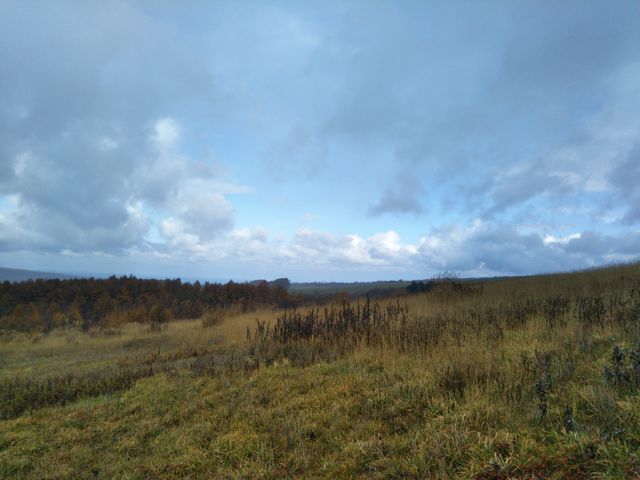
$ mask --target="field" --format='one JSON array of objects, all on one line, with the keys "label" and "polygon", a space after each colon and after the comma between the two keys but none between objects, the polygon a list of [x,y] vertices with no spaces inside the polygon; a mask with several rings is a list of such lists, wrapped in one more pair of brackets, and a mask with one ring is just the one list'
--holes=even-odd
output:
[{"label": "field", "polygon": [[117,329],[57,328],[45,334],[5,331],[0,337],[0,478],[474,478],[481,479],[536,478],[638,478],[640,472],[640,263],[584,272],[459,284],[444,279],[430,292],[378,300],[340,298],[338,303],[287,310],[267,307],[213,318],[173,321],[163,325],[123,324]]},{"label": "field", "polygon": [[357,282],[346,283],[342,282],[318,282],[296,283],[291,284],[290,290],[304,294],[308,296],[326,297],[340,293],[346,293],[352,296],[365,295],[369,293],[382,292],[387,292],[395,289],[404,290],[411,282],[399,280],[397,281]]}]

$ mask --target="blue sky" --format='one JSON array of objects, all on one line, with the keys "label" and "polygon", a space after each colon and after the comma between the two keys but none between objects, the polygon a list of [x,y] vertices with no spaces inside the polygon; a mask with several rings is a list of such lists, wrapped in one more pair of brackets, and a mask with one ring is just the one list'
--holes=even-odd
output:
[{"label": "blue sky", "polygon": [[427,277],[447,269],[466,276],[525,274],[574,269],[639,258],[640,246],[640,4],[636,1],[485,2],[387,1],[270,2],[72,1],[60,3],[0,0],[0,265],[69,272],[226,279],[289,277],[294,280],[365,280]]}]

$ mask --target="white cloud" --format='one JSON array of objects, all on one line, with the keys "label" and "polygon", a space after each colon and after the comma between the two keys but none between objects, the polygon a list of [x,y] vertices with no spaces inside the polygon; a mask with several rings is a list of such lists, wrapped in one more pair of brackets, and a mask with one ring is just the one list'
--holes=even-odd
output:
[{"label": "white cloud", "polygon": [[1,221],[4,232],[1,246],[5,249],[17,248],[75,252],[92,251],[121,254],[130,249],[146,248],[146,238],[155,223],[169,245],[183,247],[187,251],[207,252],[201,245],[206,239],[215,237],[230,230],[234,222],[234,209],[225,195],[249,192],[249,188],[224,180],[217,165],[193,160],[181,151],[181,124],[173,117],[163,117],[155,121],[146,142],[138,146],[139,156],[128,163],[118,163],[120,142],[111,136],[89,131],[81,134],[79,144],[84,144],[87,154],[97,155],[96,164],[85,163],[67,166],[63,160],[53,161],[44,151],[38,156],[29,149],[18,153],[13,162],[13,179],[4,180],[4,188],[12,202],[6,202]]},{"label": "white cloud", "polygon": [[166,219],[162,225],[162,231],[168,240],[169,245],[185,258],[202,262],[232,262],[237,266],[266,265],[285,274],[288,269],[298,271],[302,268],[312,276],[315,271],[351,272],[368,271],[383,275],[387,272],[397,277],[424,278],[442,270],[454,270],[465,276],[478,276],[533,273],[567,270],[619,260],[633,258],[640,255],[640,231],[630,236],[601,236],[590,232],[574,233],[563,236],[547,234],[524,233],[513,227],[497,226],[477,219],[465,227],[451,226],[433,231],[414,244],[403,242],[398,233],[392,230],[378,233],[366,238],[353,234],[342,235],[300,228],[291,238],[273,238],[262,228],[250,229],[245,227],[233,230],[216,238],[202,239],[195,235],[187,233],[188,228],[177,219]]},{"label": "white cloud", "polygon": [[564,245],[568,244],[572,240],[579,239],[582,235],[579,233],[574,233],[561,237],[556,237],[552,235],[548,234],[544,236],[543,241],[545,245],[550,245],[557,244]]},{"label": "white cloud", "polygon": [[172,117],[166,117],[156,121],[151,138],[153,144],[161,156],[167,155],[171,155],[174,151],[178,144],[180,139],[180,129],[178,124]]},{"label": "white cloud", "polygon": [[185,188],[179,190],[170,203],[170,209],[179,217],[187,231],[195,234],[200,238],[215,236],[220,232],[229,230],[233,226],[234,218],[234,210],[231,205],[223,195],[215,191],[196,191]]},{"label": "white cloud", "polygon": [[119,148],[119,142],[115,139],[109,136],[104,136],[98,140],[98,146],[101,151],[106,152]]}]

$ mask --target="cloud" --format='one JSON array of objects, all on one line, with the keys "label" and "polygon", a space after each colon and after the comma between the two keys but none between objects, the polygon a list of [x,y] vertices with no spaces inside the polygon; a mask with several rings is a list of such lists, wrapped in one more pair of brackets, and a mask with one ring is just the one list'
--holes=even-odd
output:
[{"label": "cloud", "polygon": [[[434,229],[414,243],[404,241],[397,232],[391,230],[364,237],[354,233],[338,234],[305,228],[299,230],[290,238],[271,237],[265,229],[237,229],[218,237],[203,239],[185,233],[183,226],[175,230],[180,241],[174,245],[190,257],[223,262],[233,262],[237,266],[258,264],[286,273],[287,269],[295,271],[303,269],[311,279],[315,272],[335,272],[337,276],[350,272],[371,271],[383,276],[393,276],[397,278],[425,278],[438,271],[453,270],[464,276],[484,276],[540,273],[571,270],[621,261],[628,261],[640,257],[640,231],[606,235],[587,230],[562,234],[540,233],[523,228],[476,219],[466,225],[452,225]],[[168,223],[166,228],[175,228],[174,224]]]},{"label": "cloud", "polygon": [[[169,238],[174,238],[169,247],[179,249],[185,261],[214,261],[251,272],[255,265],[285,274],[289,271],[300,272],[308,279],[317,279],[322,274],[332,278],[357,275],[357,272],[375,272],[378,278],[427,278],[439,271],[455,271],[464,276],[516,275],[570,270],[615,262],[632,260],[640,255],[640,231],[616,235],[604,235],[589,231],[575,232],[564,235],[542,235],[506,225],[494,225],[478,219],[465,226],[451,226],[435,229],[412,244],[404,241],[397,232],[390,230],[365,237],[355,234],[338,234],[301,228],[291,238],[274,238],[263,229],[237,229],[218,237],[203,240],[168,221],[162,226]],[[170,231],[173,227],[175,236]]]},{"label": "cloud", "polygon": [[100,157],[99,146],[95,149],[87,148],[87,157],[92,156],[97,163],[78,164],[67,168],[62,160],[40,157],[30,152],[20,154],[15,158],[13,182],[3,182],[3,190],[17,198],[12,211],[3,218],[3,225],[14,241],[4,240],[3,247],[52,251],[90,251],[122,254],[130,248],[144,248],[147,242],[146,237],[156,218],[161,220],[163,232],[170,232],[171,236],[164,236],[175,246],[176,229],[180,228],[184,234],[198,237],[211,237],[231,229],[234,222],[234,209],[225,197],[226,193],[247,192],[246,188],[226,182],[218,176],[212,167],[192,160],[181,153],[178,124],[174,119],[164,118],[157,121],[148,137],[147,148],[139,147],[144,156],[119,169],[114,147]]},{"label": "cloud", "polygon": [[167,117],[159,120],[155,123],[151,140],[153,145],[161,156],[169,156],[173,154],[178,144],[180,137],[180,127],[174,119]]},{"label": "cloud", "polygon": [[[552,195],[562,205],[575,203],[577,194],[603,190],[602,180],[615,163],[614,157],[626,149],[627,141],[621,141],[621,135],[638,123],[637,67],[640,56],[634,47],[640,39],[635,4],[622,1],[612,9],[597,2],[586,2],[578,11],[573,4],[545,8],[534,2],[519,3],[517,8],[505,2],[488,9],[466,5],[464,16],[454,6],[415,7],[407,17],[389,5],[375,9],[366,23],[338,39],[345,41],[332,49],[349,58],[353,68],[341,70],[342,94],[321,130],[328,136],[353,143],[365,143],[392,150],[397,171],[411,170],[425,179],[424,187],[431,193],[439,187],[470,192],[471,186],[486,185],[479,196],[471,196],[464,205],[480,216],[504,215],[506,209]],[[415,211],[418,205],[390,187],[371,206],[369,213],[379,214],[389,209]],[[516,163],[531,166],[520,174],[503,175]]]},{"label": "cloud", "polygon": [[[203,264],[290,265],[298,268],[414,272],[454,268],[467,273],[522,273],[572,268],[633,256],[640,211],[640,94],[640,59],[637,5],[630,0],[608,5],[593,1],[543,6],[533,1],[458,6],[447,3],[376,3],[359,22],[363,6],[357,2],[328,2],[321,4],[255,2],[239,5],[231,2],[187,10],[172,5],[117,1],[102,5],[80,1],[64,7],[6,0],[0,9],[0,251],[161,257],[179,263],[188,258]],[[255,191],[256,202],[275,197],[288,199],[269,210],[233,196]],[[304,212],[314,212],[323,231],[294,229]],[[429,232],[414,220],[428,211]]]},{"label": "cloud", "polygon": [[[515,223],[524,218],[542,215],[538,220],[554,228],[565,222],[580,221],[584,229],[600,225],[605,229],[611,224],[622,220],[627,224],[636,222],[637,197],[633,179],[640,177],[636,167],[637,147],[640,142],[640,95],[635,83],[640,76],[640,63],[632,60],[604,76],[603,87],[598,92],[602,99],[601,106],[574,119],[572,131],[562,134],[553,144],[536,146],[535,156],[527,156],[504,164],[487,162],[488,174],[480,172],[475,179],[459,187],[465,208],[487,220],[497,219],[510,220]],[[580,210],[584,213],[577,219],[575,213]]]},{"label": "cloud", "polygon": [[455,270],[473,275],[526,274],[570,270],[605,264],[618,261],[628,261],[640,256],[640,232],[633,232],[615,235],[603,235],[588,231],[570,233],[564,237],[548,234],[543,237],[536,233],[527,233],[511,226],[491,224],[477,219],[465,228],[451,227],[440,229],[422,238],[418,247],[423,263],[437,270]]},{"label": "cloud", "polygon": [[303,126],[298,124],[288,132],[284,140],[273,144],[268,148],[266,167],[267,173],[277,180],[284,180],[289,178],[301,176],[310,179],[326,168],[326,159],[328,147],[324,138],[318,136]]},{"label": "cloud", "polygon": [[411,214],[418,215],[425,212],[423,205],[424,190],[419,180],[413,175],[408,172],[402,172],[397,175],[396,180],[393,185],[384,189],[381,196],[377,202],[369,207],[368,212],[369,216],[380,216],[384,214]]},{"label": "cloud", "polygon": [[556,237],[552,235],[548,234],[544,236],[543,241],[544,245],[557,245],[555,244],[563,245],[567,245],[570,241],[581,238],[583,234],[577,233],[573,233],[562,237]]},{"label": "cloud", "polygon": [[163,220],[161,227],[162,235],[167,237],[169,248],[177,248],[185,258],[203,261],[231,261],[246,265],[259,261],[261,265],[272,265],[309,268],[324,267],[339,270],[366,267],[384,268],[389,267],[406,267],[413,260],[417,258],[417,247],[403,242],[398,234],[392,230],[375,234],[367,238],[354,234],[338,234],[301,228],[291,238],[276,238],[269,236],[266,230],[260,227],[253,229],[246,228],[235,229],[216,237],[204,237],[193,234],[178,220],[170,218]]},{"label": "cloud", "polygon": [[133,248],[146,248],[153,225],[164,220],[182,227],[188,234],[210,236],[232,228],[235,212],[224,195],[242,189],[226,181],[212,162],[196,161],[182,151],[185,129],[177,119],[196,103],[213,97],[210,74],[200,60],[196,60],[176,42],[173,32],[124,2],[114,2],[104,9],[88,3],[65,9],[40,5],[34,9],[21,2],[6,2],[0,20],[0,70],[7,73],[0,80],[0,195],[17,199],[0,220],[3,232],[0,248],[42,251],[91,251],[121,254]]},{"label": "cloud", "polygon": [[392,231],[376,234],[368,238],[363,238],[356,234],[340,235],[306,229],[300,229],[286,248],[286,254],[289,260],[298,263],[329,265],[334,268],[341,268],[359,266],[377,266],[381,267],[405,265],[416,252],[415,247],[402,243],[397,233]]},{"label": "cloud", "polygon": [[628,261],[638,257],[640,254],[640,232],[636,231],[629,232],[621,235],[611,235],[590,231],[586,231],[566,242],[565,251],[569,253],[574,253],[587,257],[591,263],[595,265],[615,261]]},{"label": "cloud", "polygon": [[180,191],[172,202],[172,211],[176,213],[182,224],[185,231],[193,233],[202,238],[215,236],[221,231],[227,231],[233,226],[234,220],[234,212],[233,208],[223,195],[214,191],[194,191],[188,187]]},{"label": "cloud", "polygon": [[492,204],[485,212],[485,216],[491,216],[519,205],[537,197],[553,195],[562,196],[571,193],[572,187],[570,183],[564,176],[548,170],[537,162],[529,165],[516,165],[508,170],[497,174],[487,186],[487,191],[482,192],[483,196],[487,195]]},{"label": "cloud", "polygon": [[624,215],[624,221],[630,224],[640,221],[640,141],[634,147],[626,156],[626,157],[615,169],[610,175],[609,180],[615,189],[617,199],[626,206],[626,211]]}]

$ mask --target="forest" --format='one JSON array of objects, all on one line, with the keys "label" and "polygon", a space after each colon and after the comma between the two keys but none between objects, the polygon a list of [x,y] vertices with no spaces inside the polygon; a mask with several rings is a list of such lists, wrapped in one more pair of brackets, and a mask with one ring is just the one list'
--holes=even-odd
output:
[{"label": "forest", "polygon": [[47,332],[54,328],[67,327],[78,327],[86,331],[91,327],[116,328],[125,323],[134,322],[159,326],[175,318],[180,319],[200,318],[205,312],[222,311],[233,308],[244,311],[261,306],[291,307],[300,304],[302,296],[287,292],[288,279],[279,279],[272,282],[236,283],[230,281],[225,284],[183,282],[179,279],[169,280],[140,279],[132,276],[112,277],[105,279],[50,279],[0,283],[0,329],[34,332]]}]

